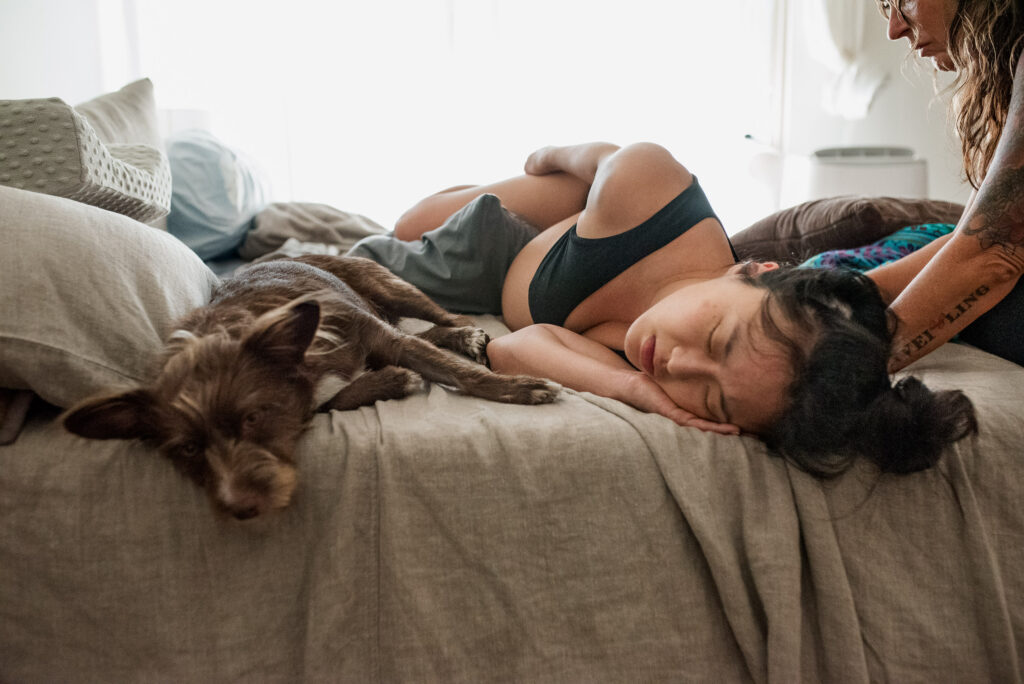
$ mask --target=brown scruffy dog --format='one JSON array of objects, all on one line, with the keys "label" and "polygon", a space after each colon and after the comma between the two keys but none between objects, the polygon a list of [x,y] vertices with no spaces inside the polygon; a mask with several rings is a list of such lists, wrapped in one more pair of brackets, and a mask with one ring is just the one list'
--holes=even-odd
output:
[{"label": "brown scruffy dog", "polygon": [[[349,410],[379,400],[401,398],[422,387],[421,377],[455,387],[470,395],[507,403],[536,404],[553,402],[559,387],[539,378],[501,375],[437,348],[444,347],[483,362],[488,337],[466,318],[447,313],[418,290],[370,260],[350,257],[311,256],[256,264],[218,286],[210,303],[188,314],[169,338],[160,373],[150,385],[85,400],[65,413],[64,426],[73,433],[92,439],[144,439],[160,449],[184,474],[206,489],[216,508],[241,520],[289,505],[296,483],[294,446],[316,410]],[[417,335],[406,334],[393,325],[402,317],[418,318],[436,325]]]}]

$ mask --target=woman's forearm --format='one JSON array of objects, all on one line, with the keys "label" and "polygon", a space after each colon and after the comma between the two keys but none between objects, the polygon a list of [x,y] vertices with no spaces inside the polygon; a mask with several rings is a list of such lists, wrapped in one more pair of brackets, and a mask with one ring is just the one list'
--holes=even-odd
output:
[{"label": "woman's forearm", "polygon": [[898,321],[890,362],[890,371],[896,371],[929,353],[953,337],[996,304],[1012,290],[1021,272],[1021,265],[1000,250],[987,247],[968,231],[959,228],[956,233],[892,303],[891,308]]},{"label": "woman's forearm", "polygon": [[487,349],[492,368],[497,372],[509,374],[524,374],[545,377],[577,391],[585,391],[631,403],[624,390],[628,385],[628,377],[638,373],[608,348],[562,328],[545,325],[533,325],[506,336],[492,340]]},{"label": "woman's forearm", "polygon": [[571,389],[588,392],[624,402],[642,411],[663,415],[679,424],[722,434],[737,434],[739,430],[734,425],[721,424],[700,418],[676,405],[653,380],[630,366],[608,347],[563,328],[547,325],[533,325],[491,341],[487,349],[493,370],[509,374],[526,374],[549,378]]},{"label": "woman's forearm", "polygon": [[876,283],[886,303],[891,304],[945,244],[953,234],[947,234],[936,239],[921,248],[906,256],[868,271],[866,275]]}]

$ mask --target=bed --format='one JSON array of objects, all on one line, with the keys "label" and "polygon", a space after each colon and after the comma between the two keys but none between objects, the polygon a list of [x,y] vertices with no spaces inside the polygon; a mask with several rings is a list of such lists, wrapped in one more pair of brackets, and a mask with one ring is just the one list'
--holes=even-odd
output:
[{"label": "bed", "polygon": [[[214,514],[202,493],[147,448],[135,442],[89,442],[66,433],[56,421],[62,408],[93,389],[145,378],[170,320],[204,301],[217,279],[207,262],[157,226],[161,198],[138,182],[131,208],[100,208],[112,195],[92,189],[85,198],[0,184],[0,383],[8,408],[31,396],[20,431],[0,452],[0,681],[360,681],[526,682],[709,681],[735,682],[1023,681],[1024,663],[1024,368],[965,345],[949,344],[907,369],[935,388],[962,388],[978,407],[980,434],[950,448],[935,468],[908,476],[882,475],[863,462],[833,481],[818,481],[773,455],[756,438],[705,434],[595,395],[565,390],[553,406],[514,406],[482,401],[436,385],[405,399],[316,417],[300,443],[300,485],[293,505],[283,512],[242,525]],[[808,249],[865,244],[890,221],[956,208],[857,198],[786,211],[736,237],[749,256],[797,255]],[[283,225],[323,231],[326,222],[350,232],[378,230],[371,222],[322,207],[277,205],[263,215],[268,252],[287,247]],[[147,83],[99,102],[151,98],[137,108],[149,116],[153,88]],[[99,135],[104,121],[93,105],[75,109]],[[499,318],[481,315],[477,321],[495,336],[506,331]],[[125,127],[106,132],[105,146],[145,144],[116,140]],[[127,162],[157,177],[162,162]]]}]

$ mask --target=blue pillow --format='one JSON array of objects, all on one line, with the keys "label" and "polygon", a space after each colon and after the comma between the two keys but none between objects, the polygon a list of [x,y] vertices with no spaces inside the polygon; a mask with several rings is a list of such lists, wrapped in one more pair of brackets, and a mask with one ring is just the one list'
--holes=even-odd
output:
[{"label": "blue pillow", "polygon": [[255,168],[234,150],[225,145],[209,132],[198,130],[187,130],[171,136],[167,141],[167,152],[171,167],[172,191],[170,212],[167,219],[168,231],[186,244],[203,259],[212,259],[230,252],[240,245],[251,227],[253,218],[267,203],[265,183]]}]

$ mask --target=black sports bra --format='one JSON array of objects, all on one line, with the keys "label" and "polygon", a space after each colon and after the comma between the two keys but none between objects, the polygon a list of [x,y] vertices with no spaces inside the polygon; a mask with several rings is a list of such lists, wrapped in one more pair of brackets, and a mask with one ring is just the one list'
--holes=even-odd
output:
[{"label": "black sports bra", "polygon": [[533,322],[562,325],[576,307],[593,293],[645,257],[657,251],[706,218],[717,218],[695,176],[690,185],[647,221],[623,233],[603,238],[591,239],[579,237],[575,225],[562,235],[543,258],[529,286],[528,301]]}]

